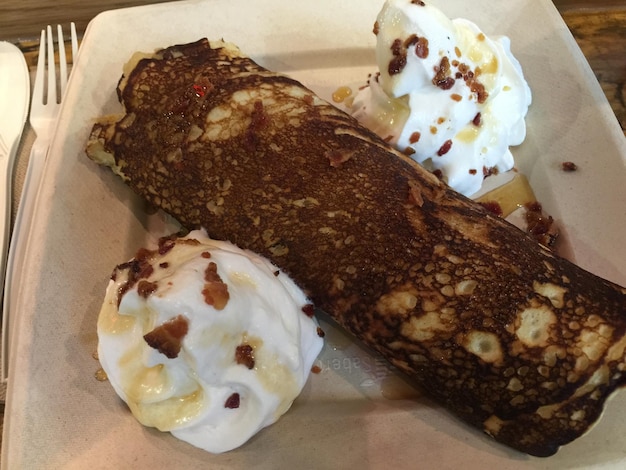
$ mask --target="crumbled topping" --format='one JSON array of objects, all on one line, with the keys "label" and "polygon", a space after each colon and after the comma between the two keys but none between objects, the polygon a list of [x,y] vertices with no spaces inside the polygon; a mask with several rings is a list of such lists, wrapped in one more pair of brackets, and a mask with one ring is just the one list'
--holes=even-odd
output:
[{"label": "crumbled topping", "polygon": [[496,175],[500,172],[499,171],[496,166],[492,167],[489,167],[483,166],[483,177],[485,178],[492,175]]},{"label": "crumbled topping", "polygon": [[408,50],[411,46],[415,46],[414,51],[416,56],[422,59],[428,58],[429,52],[429,43],[427,38],[420,37],[415,34],[411,34],[403,43],[404,48]]},{"label": "crumbled topping", "polygon": [[317,334],[318,336],[323,338],[325,336],[325,332],[323,331],[321,327],[317,327]]},{"label": "crumbled topping", "polygon": [[145,280],[141,280],[137,286],[137,292],[140,297],[146,298],[150,295],[157,290],[158,285],[156,282],[152,282]]},{"label": "crumbled topping", "polygon": [[414,131],[409,138],[409,142],[412,144],[418,143],[421,137],[421,133],[417,131]]},{"label": "crumbled topping", "polygon": [[240,404],[240,397],[239,393],[234,393],[229,396],[224,405],[225,408],[234,409],[235,409],[239,408]]},{"label": "crumbled topping", "polygon": [[429,53],[429,44],[428,39],[424,38],[425,37],[420,37],[417,42],[415,46],[415,52],[416,56],[422,59],[424,59],[428,57]]},{"label": "crumbled topping", "polygon": [[254,350],[252,346],[246,343],[241,345],[237,346],[235,353],[235,359],[237,364],[244,365],[249,369],[253,369],[255,365]]},{"label": "crumbled topping", "polygon": [[302,310],[305,315],[310,318],[311,318],[315,315],[314,314],[315,309],[313,304],[306,304],[306,305],[302,307]]},{"label": "crumbled topping", "polygon": [[161,325],[155,328],[143,337],[147,344],[169,358],[172,359],[177,357],[182,347],[182,341],[188,332],[188,321],[182,314],[167,321]]},{"label": "crumbled topping", "polygon": [[478,81],[475,77],[472,78],[466,81],[466,82],[472,92],[476,94],[478,103],[482,104],[486,101],[489,95],[485,88],[483,84]]},{"label": "crumbled topping", "polygon": [[566,162],[562,162],[562,170],[566,172],[574,172],[578,170],[578,166],[574,163],[570,161],[564,161]]},{"label": "crumbled topping", "polygon": [[435,75],[433,79],[432,78],[432,83],[443,90],[447,90],[453,87],[455,82],[455,78],[451,77],[450,64],[448,57],[444,56],[441,60],[440,65],[435,68]]},{"label": "crumbled topping", "polygon": [[478,112],[474,118],[473,117],[472,123],[474,126],[479,127],[482,123],[482,116],[480,112]]},{"label": "crumbled topping", "polygon": [[222,280],[217,271],[217,264],[211,261],[205,271],[205,284],[202,293],[206,303],[213,306],[217,310],[222,310],[226,305],[229,299],[228,286]]},{"label": "crumbled topping", "polygon": [[449,139],[445,141],[437,152],[437,156],[442,156],[449,152],[452,146],[452,140]]},{"label": "crumbled topping", "polygon": [[540,243],[547,247],[552,247],[555,243],[559,235],[557,227],[555,226],[553,217],[549,215],[544,214],[542,206],[539,202],[534,202],[525,205],[526,213],[527,231]]},{"label": "crumbled topping", "polygon": [[403,70],[406,65],[407,58],[406,57],[406,50],[403,46],[403,43],[401,39],[395,39],[391,46],[391,49],[393,57],[388,66],[388,72],[390,76],[395,75],[399,73]]}]

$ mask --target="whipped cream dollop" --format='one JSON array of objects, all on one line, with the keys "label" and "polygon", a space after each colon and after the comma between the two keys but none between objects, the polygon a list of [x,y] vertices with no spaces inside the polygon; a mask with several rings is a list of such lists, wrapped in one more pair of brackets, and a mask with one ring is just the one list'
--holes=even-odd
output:
[{"label": "whipped cream dollop", "polygon": [[193,231],[187,237],[162,239],[155,250],[141,249],[131,261],[117,266],[108,286],[97,324],[99,360],[117,394],[127,403],[133,415],[144,425],[170,432],[178,438],[213,453],[225,452],[241,445],[261,429],[273,423],[288,410],[305,385],[313,364],[323,346],[322,333],[313,316],[313,307],[305,295],[290,278],[264,258],[228,243],[209,239],[203,231]]},{"label": "whipped cream dollop", "polygon": [[387,0],[377,18],[374,29],[377,39],[376,54],[379,71],[371,76],[367,85],[356,95],[350,111],[359,121],[431,171],[438,173],[452,188],[468,196],[478,191],[486,175],[511,169],[515,163],[508,147],[521,144],[526,134],[525,118],[531,101],[531,93],[519,63],[511,52],[509,38],[502,36],[490,38],[474,23],[465,19],[451,19],[427,1],[407,0]]}]

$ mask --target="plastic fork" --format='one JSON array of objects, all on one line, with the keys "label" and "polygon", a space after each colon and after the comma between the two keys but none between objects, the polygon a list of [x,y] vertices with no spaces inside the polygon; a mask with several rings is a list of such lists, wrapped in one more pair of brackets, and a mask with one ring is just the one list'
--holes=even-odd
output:
[{"label": "plastic fork", "polygon": [[[29,122],[36,136],[30,155],[10,244],[4,288],[2,324],[2,360],[0,364],[2,381],[6,382],[8,375],[8,364],[11,317],[17,313],[15,308],[20,292],[23,261],[28,245],[34,207],[42,177],[46,157],[61,105],[61,101],[67,87],[68,71],[62,26],[57,24],[58,68],[55,63],[55,46],[52,28],[49,24],[46,29],[41,31],[39,52],[30,112]],[[71,22],[71,38],[72,62],[77,57],[78,45],[75,23]],[[60,81],[57,86],[57,73]]]}]

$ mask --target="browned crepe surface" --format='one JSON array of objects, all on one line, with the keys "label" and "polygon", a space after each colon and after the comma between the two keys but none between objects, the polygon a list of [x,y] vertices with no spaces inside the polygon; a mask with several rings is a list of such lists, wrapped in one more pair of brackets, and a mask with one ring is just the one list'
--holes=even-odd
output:
[{"label": "browned crepe surface", "polygon": [[624,290],[552,254],[518,229],[456,193],[339,110],[320,99],[296,81],[263,69],[233,47],[203,41],[169,48],[139,62],[120,83],[120,97],[126,113],[120,120],[105,118],[95,126],[87,151],[92,159],[109,166],[146,200],[174,216],[187,229],[204,226],[212,237],[226,240],[269,257],[303,287],[317,306],[333,317],[339,324],[415,380],[438,401],[469,422],[511,447],[534,455],[548,456],[589,429],[599,416],[606,398],[623,382],[626,319]]}]

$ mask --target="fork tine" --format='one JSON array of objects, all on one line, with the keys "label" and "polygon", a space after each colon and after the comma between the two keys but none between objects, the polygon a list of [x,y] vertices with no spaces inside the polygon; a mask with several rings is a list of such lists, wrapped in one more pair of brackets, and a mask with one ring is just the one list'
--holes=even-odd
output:
[{"label": "fork tine", "polygon": [[57,26],[58,47],[59,59],[59,66],[60,72],[59,76],[60,80],[60,96],[63,97],[65,90],[67,82],[67,64],[63,33],[62,27],[59,23]]},{"label": "fork tine", "polygon": [[52,29],[50,25],[47,25],[47,46],[48,68],[48,80],[47,103],[57,103],[56,94],[56,72],[54,64],[55,64],[54,45],[52,34]]},{"label": "fork tine", "polygon": [[38,54],[36,74],[33,91],[33,97],[32,102],[38,104],[43,104],[44,96],[44,69],[46,49],[46,34],[44,29],[42,29],[40,39],[39,56]]},{"label": "fork tine", "polygon": [[78,41],[77,37],[76,26],[74,22],[71,22],[71,37],[72,57],[72,61],[74,64],[76,60],[76,56],[78,52]]}]

